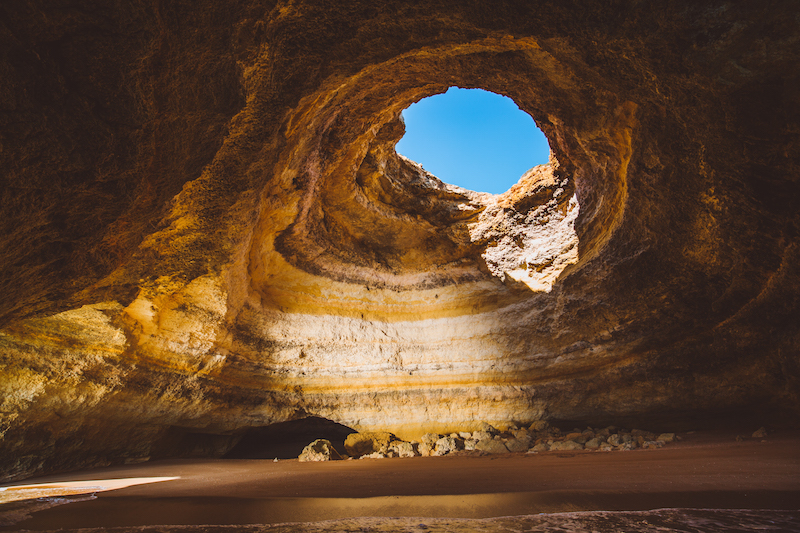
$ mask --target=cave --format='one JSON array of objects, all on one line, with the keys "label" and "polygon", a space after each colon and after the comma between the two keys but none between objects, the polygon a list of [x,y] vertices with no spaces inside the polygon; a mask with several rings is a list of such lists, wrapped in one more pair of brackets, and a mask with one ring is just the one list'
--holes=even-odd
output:
[{"label": "cave", "polygon": [[[220,458],[251,439],[281,440],[272,432],[303,420],[327,420],[346,433],[386,431],[404,440],[477,429],[483,424],[527,426],[541,419],[566,428],[613,425],[657,431],[750,434],[759,427],[793,436],[800,427],[800,142],[800,54],[796,48],[800,25],[794,3],[656,1],[518,2],[325,2],[314,0],[127,2],[8,0],[0,9],[0,482],[190,457]],[[402,109],[451,87],[483,89],[511,98],[544,132],[551,146],[550,163],[532,168],[504,194],[478,193],[449,185],[394,150],[404,131]]]}]

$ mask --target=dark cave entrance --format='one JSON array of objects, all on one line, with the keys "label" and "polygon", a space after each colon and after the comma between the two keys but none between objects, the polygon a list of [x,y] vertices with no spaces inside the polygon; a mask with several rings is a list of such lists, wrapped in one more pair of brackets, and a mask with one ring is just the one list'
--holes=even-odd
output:
[{"label": "dark cave entrance", "polygon": [[328,439],[337,451],[344,452],[344,442],[348,434],[357,432],[348,427],[324,418],[316,417],[308,417],[303,419],[278,423],[267,426],[250,428],[233,448],[223,456],[227,459],[288,459],[297,458],[305,446],[317,439]]}]

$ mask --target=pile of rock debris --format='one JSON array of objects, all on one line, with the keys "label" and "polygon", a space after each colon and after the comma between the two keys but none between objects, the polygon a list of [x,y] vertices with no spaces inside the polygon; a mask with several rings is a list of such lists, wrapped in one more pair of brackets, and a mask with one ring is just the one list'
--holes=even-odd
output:
[{"label": "pile of rock debris", "polygon": [[512,424],[502,432],[484,421],[475,432],[460,432],[447,435],[428,433],[418,441],[402,441],[389,432],[374,432],[354,433],[347,436],[344,444],[346,455],[338,453],[330,441],[323,439],[316,440],[307,446],[299,456],[299,461],[321,461],[354,458],[377,458],[431,456],[440,456],[462,452],[494,454],[517,452],[536,453],[546,451],[573,450],[622,451],[640,448],[659,448],[679,438],[673,433],[656,434],[636,429],[629,431],[611,426],[601,429],[586,428],[565,432],[558,428],[550,426],[547,421],[537,421],[526,428]]}]

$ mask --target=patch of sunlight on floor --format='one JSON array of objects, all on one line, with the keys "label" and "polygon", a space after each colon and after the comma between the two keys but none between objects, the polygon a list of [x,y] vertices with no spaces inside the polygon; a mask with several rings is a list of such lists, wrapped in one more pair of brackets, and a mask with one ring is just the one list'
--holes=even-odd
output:
[{"label": "patch of sunlight on floor", "polygon": [[148,477],[113,479],[76,481],[0,487],[0,503],[6,503],[16,501],[48,497],[54,497],[107,491],[120,489],[132,486],[180,479],[180,475],[173,477]]}]

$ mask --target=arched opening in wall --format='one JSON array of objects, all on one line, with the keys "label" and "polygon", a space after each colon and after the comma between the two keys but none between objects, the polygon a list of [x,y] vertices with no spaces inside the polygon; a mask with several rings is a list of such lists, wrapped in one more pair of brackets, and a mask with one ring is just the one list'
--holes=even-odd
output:
[{"label": "arched opening in wall", "polygon": [[328,439],[337,451],[344,452],[344,442],[348,434],[357,432],[348,427],[324,418],[316,417],[308,417],[303,419],[284,422],[262,427],[249,428],[239,442],[223,457],[230,459],[286,459],[297,458],[307,445],[317,439]]},{"label": "arched opening in wall", "polygon": [[451,86],[446,92],[425,98],[411,105],[402,112],[406,133],[396,146],[398,153],[418,163],[444,182],[474,191],[501,194],[518,182],[521,176],[533,167],[548,163],[550,156],[550,147],[547,139],[529,114],[521,110],[511,98],[481,89],[464,89]]}]

